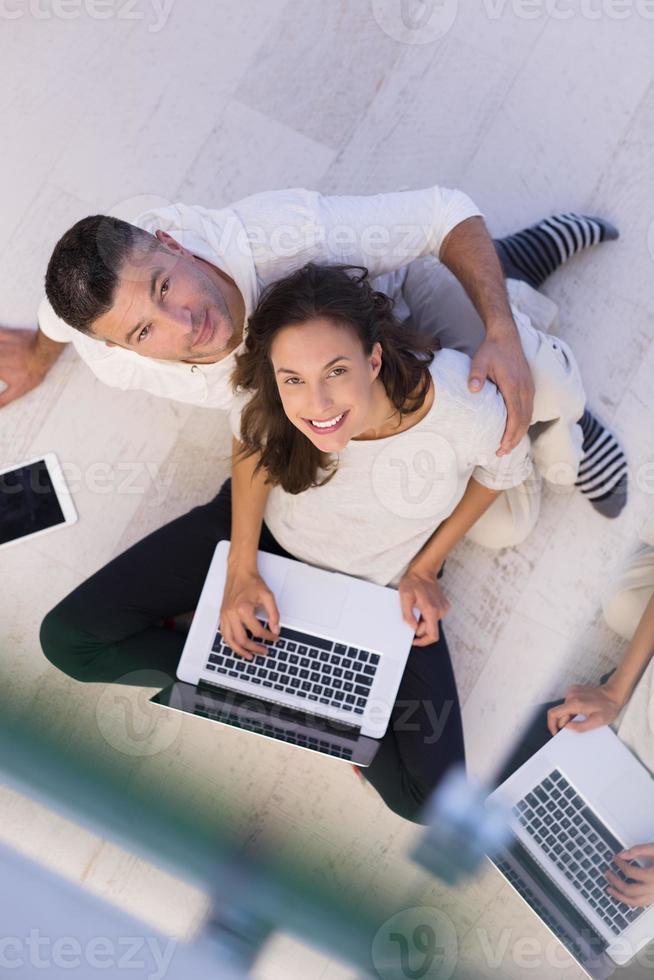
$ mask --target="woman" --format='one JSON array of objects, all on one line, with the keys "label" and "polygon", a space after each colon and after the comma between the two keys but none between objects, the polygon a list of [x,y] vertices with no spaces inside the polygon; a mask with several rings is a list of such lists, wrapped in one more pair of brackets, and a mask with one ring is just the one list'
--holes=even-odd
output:
[{"label": "woman", "polygon": [[[499,782],[507,778],[564,727],[580,733],[611,724],[618,736],[654,775],[654,521],[642,531],[643,543],[630,558],[608,591],[603,603],[605,619],[614,632],[630,643],[618,667],[602,678],[599,685],[579,684],[569,688],[564,699],[540,707],[529,729],[509,760]],[[608,882],[606,892],[629,907],[644,907],[654,904],[654,842],[647,842],[613,856],[613,862],[631,879],[628,885],[608,866],[604,872]],[[647,867],[635,868],[628,862],[645,859]]]},{"label": "woman", "polygon": [[[448,766],[463,758],[459,705],[445,640],[438,624],[450,605],[437,578],[452,547],[476,524],[476,539],[502,546],[522,541],[536,520],[539,500],[526,438],[508,456],[497,457],[507,412],[497,389],[489,382],[479,395],[468,391],[469,357],[452,350],[432,351],[427,342],[394,321],[391,300],[370,288],[365,270],[309,265],[267,289],[249,323],[245,349],[238,357],[233,383],[241,390],[232,413],[235,448],[232,482],[234,504],[228,577],[221,614],[221,630],[228,645],[247,658],[266,650],[255,638],[273,639],[280,620],[273,596],[257,572],[256,549],[274,549],[316,565],[398,588],[402,616],[416,630],[414,642],[382,749],[365,775],[395,812],[419,820],[420,808]],[[264,630],[254,614],[257,606],[266,609],[270,630]],[[406,699],[416,709],[409,725],[402,722]],[[437,734],[432,720],[447,718]]]}]

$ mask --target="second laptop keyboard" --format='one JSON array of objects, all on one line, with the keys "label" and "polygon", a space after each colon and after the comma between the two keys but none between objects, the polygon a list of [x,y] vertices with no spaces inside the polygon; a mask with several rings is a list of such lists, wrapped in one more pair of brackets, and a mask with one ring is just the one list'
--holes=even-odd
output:
[{"label": "second laptop keyboard", "polygon": [[380,660],[380,654],[328,640],[282,626],[277,641],[261,641],[268,649],[267,656],[257,655],[250,661],[240,656],[224,643],[221,634],[217,633],[206,666],[209,671],[234,677],[241,677],[261,686],[303,697],[321,704],[348,710],[359,715],[363,715]]},{"label": "second laptop keyboard", "polygon": [[608,866],[622,881],[629,881],[621,870],[612,863],[614,855],[624,849],[624,845],[611,833],[587,803],[559,770],[554,770],[522,800],[513,809],[514,814],[525,829],[613,932],[619,934],[645,911],[641,908],[631,908],[606,893],[608,882],[603,873]]}]

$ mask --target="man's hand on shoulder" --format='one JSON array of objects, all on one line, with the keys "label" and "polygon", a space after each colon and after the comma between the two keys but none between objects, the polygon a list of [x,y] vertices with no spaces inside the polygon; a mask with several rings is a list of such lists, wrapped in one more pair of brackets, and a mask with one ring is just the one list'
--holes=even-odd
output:
[{"label": "man's hand on shoulder", "polygon": [[38,329],[28,329],[0,327],[0,408],[17,399],[39,385],[56,359],[66,345],[51,340]]},{"label": "man's hand on shoulder", "polygon": [[532,417],[534,398],[534,384],[531,372],[525,357],[519,335],[512,322],[500,330],[488,330],[486,338],[477,351],[472,361],[469,378],[470,391],[480,391],[487,377],[497,386],[506,404],[507,414],[506,426],[497,455],[502,456],[511,452],[527,432]]}]

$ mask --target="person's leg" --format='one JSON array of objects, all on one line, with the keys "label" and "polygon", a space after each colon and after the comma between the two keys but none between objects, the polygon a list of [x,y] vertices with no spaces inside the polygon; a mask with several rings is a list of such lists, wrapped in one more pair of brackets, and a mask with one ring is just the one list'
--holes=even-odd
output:
[{"label": "person's leg", "polygon": [[[537,291],[551,274],[579,251],[601,242],[616,239],[619,233],[611,224],[603,219],[569,213],[553,215],[534,225],[494,242],[512,299],[520,307],[525,304],[525,311],[539,330],[549,330],[556,319],[556,305]],[[403,311],[408,307],[413,324],[436,338],[441,346],[462,351],[472,357],[485,337],[484,325],[463,287],[452,273],[431,255],[408,264],[401,290]]]},{"label": "person's leg", "polygon": [[458,350],[472,357],[485,338],[485,329],[482,321],[464,288],[455,276],[433,256],[413,261],[408,265],[402,289],[403,298],[410,312],[409,323],[422,333],[432,338],[440,347]]},{"label": "person's leg", "polygon": [[[538,706],[524,732],[513,746],[504,762],[499,774],[496,778],[495,785],[499,786],[548,742],[552,736],[547,725],[547,717],[549,709],[563,704],[565,699],[560,699],[548,703],[544,703]],[[604,684],[612,676],[614,669],[601,677],[600,683]]]},{"label": "person's leg", "polygon": [[537,521],[540,512],[541,490],[539,477],[535,474],[519,486],[502,492],[466,534],[466,538],[482,546],[495,550],[508,547],[514,547],[522,543],[531,532]]},{"label": "person's leg", "polygon": [[495,240],[495,245],[505,276],[512,279],[519,279],[529,283],[534,288],[538,290],[553,272],[579,251],[602,242],[617,239],[619,234],[616,228],[604,219],[572,213],[562,213],[553,215],[526,229],[501,239]]},{"label": "person's leg", "polygon": [[[41,627],[41,642],[44,653],[52,664],[76,680],[146,685],[148,671],[153,671],[153,684],[161,687],[160,672],[168,673],[173,680],[185,640],[183,634],[163,627],[160,621],[195,609],[217,542],[231,536],[231,484],[228,480],[213,501],[194,509],[151,534],[117,557],[78,587],[46,616]],[[260,544],[263,549],[284,554],[265,527]]]},{"label": "person's leg", "polygon": [[539,471],[548,482],[555,486],[575,486],[603,516],[611,518],[618,516],[626,503],[627,485],[627,465],[625,456],[615,436],[595,418],[585,406],[586,396],[577,361],[569,345],[557,337],[536,329],[528,316],[521,316],[522,311],[515,316],[526,358],[531,370],[535,387],[534,406],[530,433],[534,460]]},{"label": "person's leg", "polygon": [[523,310],[517,310],[515,316],[523,350],[531,371],[535,389],[530,436],[532,444],[532,453],[537,470],[548,482],[556,486],[573,486],[583,457],[583,433],[579,421],[584,412],[586,396],[580,371],[575,356],[568,344],[559,338],[537,329]]},{"label": "person's leg", "polygon": [[421,811],[429,796],[450,766],[464,761],[464,747],[460,709],[456,685],[442,624],[439,641],[426,647],[412,646],[387,730],[372,765],[360,771],[378,792],[388,807],[401,817],[416,823],[421,823]]},{"label": "person's leg", "polygon": [[613,631],[626,640],[631,639],[654,592],[654,547],[644,543],[629,559],[603,599],[603,610],[606,621]]},{"label": "person's leg", "polygon": [[[627,641],[632,639],[644,616],[648,622],[647,611],[654,595],[654,546],[644,542],[629,559],[619,575],[612,584],[603,601],[604,616],[610,628]],[[650,771],[654,772],[654,666],[654,659],[651,659],[645,668],[623,711],[619,717],[616,730],[618,737]]]},{"label": "person's leg", "polygon": [[[526,357],[534,377],[535,397],[531,434],[536,464],[545,479],[557,486],[575,486],[604,517],[616,517],[626,504],[627,486],[626,459],[615,437],[589,413],[585,404],[585,393],[574,354],[565,342],[549,334],[557,319],[556,305],[524,280],[508,279],[507,285]],[[441,346],[462,351],[472,357],[486,336],[483,323],[462,286],[455,277],[431,256],[408,265],[402,289],[402,299],[410,311],[409,322]],[[578,242],[592,241],[594,236],[578,231]],[[559,254],[559,264],[570,256]]]},{"label": "person's leg", "polygon": [[535,711],[530,722],[510,751],[496,780],[495,784],[499,786],[505,781],[547,743],[552,736],[547,726],[547,713],[550,708],[562,704],[564,699],[559,700],[539,705]]}]

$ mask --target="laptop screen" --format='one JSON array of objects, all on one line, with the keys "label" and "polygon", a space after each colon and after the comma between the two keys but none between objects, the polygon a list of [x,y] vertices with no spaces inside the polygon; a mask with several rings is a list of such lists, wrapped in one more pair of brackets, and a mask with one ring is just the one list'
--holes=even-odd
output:
[{"label": "laptop screen", "polygon": [[579,965],[592,980],[605,980],[615,972],[616,964],[606,955],[607,943],[560,890],[552,879],[546,874],[519,840],[514,836],[511,843],[502,855],[491,858],[493,863],[546,926],[566,948]]}]

